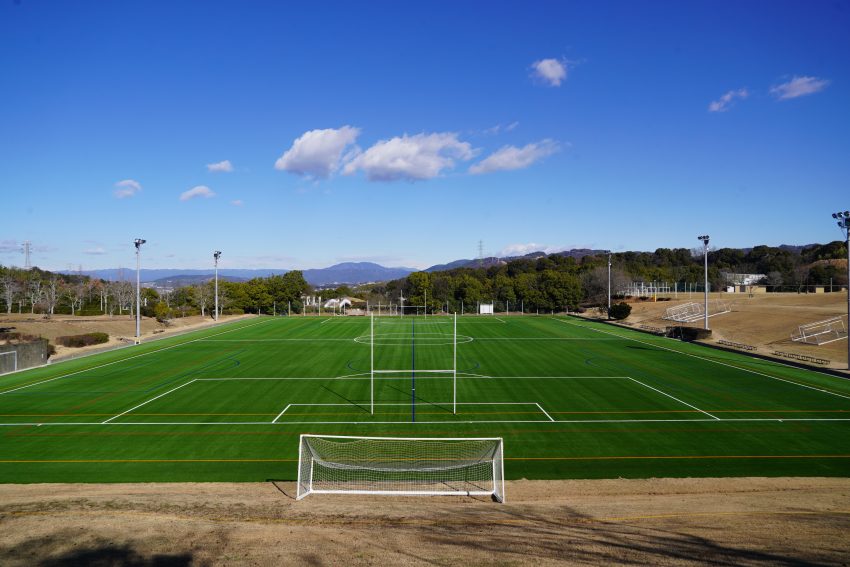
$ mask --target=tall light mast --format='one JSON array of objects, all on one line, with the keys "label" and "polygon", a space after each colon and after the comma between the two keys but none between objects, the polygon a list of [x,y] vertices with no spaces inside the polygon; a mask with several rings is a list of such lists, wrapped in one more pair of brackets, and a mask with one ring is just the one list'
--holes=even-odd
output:
[{"label": "tall light mast", "polygon": [[140,329],[140,252],[141,246],[147,241],[144,239],[137,238],[134,240],[134,244],[136,251],[136,259],[137,267],[136,274],[137,278],[136,293],[136,331],[135,340],[136,344],[140,344],[140,338],[141,334]]},{"label": "tall light mast", "polygon": [[708,319],[709,317],[709,299],[708,276],[708,267],[707,263],[709,240],[709,235],[702,235],[697,238],[704,243],[704,284],[705,288],[704,301],[704,329],[709,330],[709,325]]},{"label": "tall light mast", "polygon": [[221,255],[221,251],[215,251],[213,255],[214,255],[215,272],[215,283],[214,316],[214,320],[218,322],[219,316],[219,303],[218,280],[218,265],[219,259]]}]

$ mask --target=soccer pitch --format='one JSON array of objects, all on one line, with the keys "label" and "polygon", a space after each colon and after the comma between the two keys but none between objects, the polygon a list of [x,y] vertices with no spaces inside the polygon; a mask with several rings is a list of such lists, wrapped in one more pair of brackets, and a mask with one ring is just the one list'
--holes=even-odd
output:
[{"label": "soccer pitch", "polygon": [[[850,474],[850,380],[571,317],[478,316],[457,318],[456,397],[451,373],[439,372],[454,367],[453,320],[448,317],[376,317],[373,355],[368,317],[261,317],[85,358],[0,377],[0,482],[239,481],[296,480],[299,434],[435,437],[504,437],[506,479],[540,479],[687,476],[845,476]],[[371,381],[372,356],[377,373]]]}]

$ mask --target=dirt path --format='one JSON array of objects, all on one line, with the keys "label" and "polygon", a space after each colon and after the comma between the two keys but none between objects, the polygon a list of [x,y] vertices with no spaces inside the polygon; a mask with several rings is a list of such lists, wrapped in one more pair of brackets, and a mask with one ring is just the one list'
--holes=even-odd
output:
[{"label": "dirt path", "polygon": [[845,565],[850,561],[850,479],[809,478],[669,479],[577,481],[519,481],[507,483],[507,505],[471,498],[400,498],[313,495],[298,503],[292,499],[293,483],[232,484],[2,485],[0,491],[0,562],[4,565],[371,565],[501,565],[604,564]]}]

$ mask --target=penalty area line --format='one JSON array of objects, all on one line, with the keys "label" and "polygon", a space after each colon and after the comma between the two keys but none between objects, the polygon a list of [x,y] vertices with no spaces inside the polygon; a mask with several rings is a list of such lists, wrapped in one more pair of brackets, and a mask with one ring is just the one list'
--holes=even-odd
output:
[{"label": "penalty area line", "polygon": [[162,397],[188,385],[196,381],[196,379],[192,380],[161,394],[142,403],[121,413],[114,416],[102,422],[102,424],[106,424],[111,422],[111,421],[129,413],[141,407]]},{"label": "penalty area line", "polygon": [[687,406],[719,421],[721,419],[716,416],[682,400],[664,392],[661,390],[651,386],[633,378],[629,377],[629,381],[630,380],[656,392],[661,394]]},{"label": "penalty area line", "polygon": [[277,423],[277,420],[281,417],[282,417],[285,412],[292,406],[292,404],[288,404],[272,421],[271,423]]}]

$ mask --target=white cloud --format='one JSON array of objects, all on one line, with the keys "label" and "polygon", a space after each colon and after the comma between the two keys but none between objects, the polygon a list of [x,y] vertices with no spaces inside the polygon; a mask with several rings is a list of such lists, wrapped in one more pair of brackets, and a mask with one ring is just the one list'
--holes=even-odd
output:
[{"label": "white cloud", "polygon": [[504,146],[490,155],[480,162],[470,167],[469,172],[473,174],[480,174],[498,171],[522,169],[558,151],[559,147],[558,143],[550,139],[545,139],[538,142],[528,144],[521,148],[514,146]]},{"label": "white cloud", "polygon": [[534,252],[541,252],[549,254],[566,249],[564,247],[554,246],[531,242],[529,243],[517,243],[508,245],[499,252],[499,257],[522,256]]},{"label": "white cloud", "polygon": [[142,187],[140,183],[131,179],[125,179],[114,184],[116,189],[114,192],[115,197],[121,199],[131,197],[142,190]]},{"label": "white cloud", "polygon": [[485,129],[482,133],[486,135],[498,135],[501,131],[508,132],[512,131],[520,124],[517,120],[506,125],[498,124],[492,127]]},{"label": "white cloud", "polygon": [[456,159],[463,160],[472,159],[476,153],[469,143],[458,140],[457,133],[437,133],[427,134],[423,133],[411,136],[405,135],[378,142],[346,163],[343,172],[347,175],[353,174],[358,170],[363,170],[370,181],[417,180],[424,180],[436,177],[446,170],[454,167]]},{"label": "white cloud", "polygon": [[180,196],[180,201],[187,201],[191,199],[199,197],[208,198],[215,196],[215,194],[209,187],[201,185],[193,188],[184,192]]},{"label": "white cloud", "polygon": [[823,90],[830,84],[829,80],[806,76],[794,76],[790,81],[771,87],[770,92],[780,100],[786,100],[816,93]]},{"label": "white cloud", "polygon": [[565,60],[560,60],[549,58],[536,61],[531,65],[532,69],[532,76],[537,79],[553,87],[560,86],[567,76],[567,65]]},{"label": "white cloud", "polygon": [[346,125],[338,129],[317,129],[306,132],[294,141],[291,147],[277,160],[274,168],[301,175],[309,175],[319,178],[327,178],[339,168],[343,152],[347,146],[354,143],[360,133],[360,129]]},{"label": "white cloud", "polygon": [[209,172],[232,172],[233,168],[232,163],[228,160],[224,160],[216,163],[207,164],[206,166]]},{"label": "white cloud", "polygon": [[740,88],[742,89],[728,91],[717,100],[710,103],[707,109],[711,112],[724,112],[729,109],[729,108],[735,99],[746,99],[749,95],[747,88]]},{"label": "white cloud", "polygon": [[83,249],[83,254],[90,255],[105,255],[107,252],[103,247],[99,246],[91,248],[84,250]]},{"label": "white cloud", "polygon": [[230,204],[234,206],[240,207],[244,205],[244,203],[241,199],[237,199],[230,202]]}]

